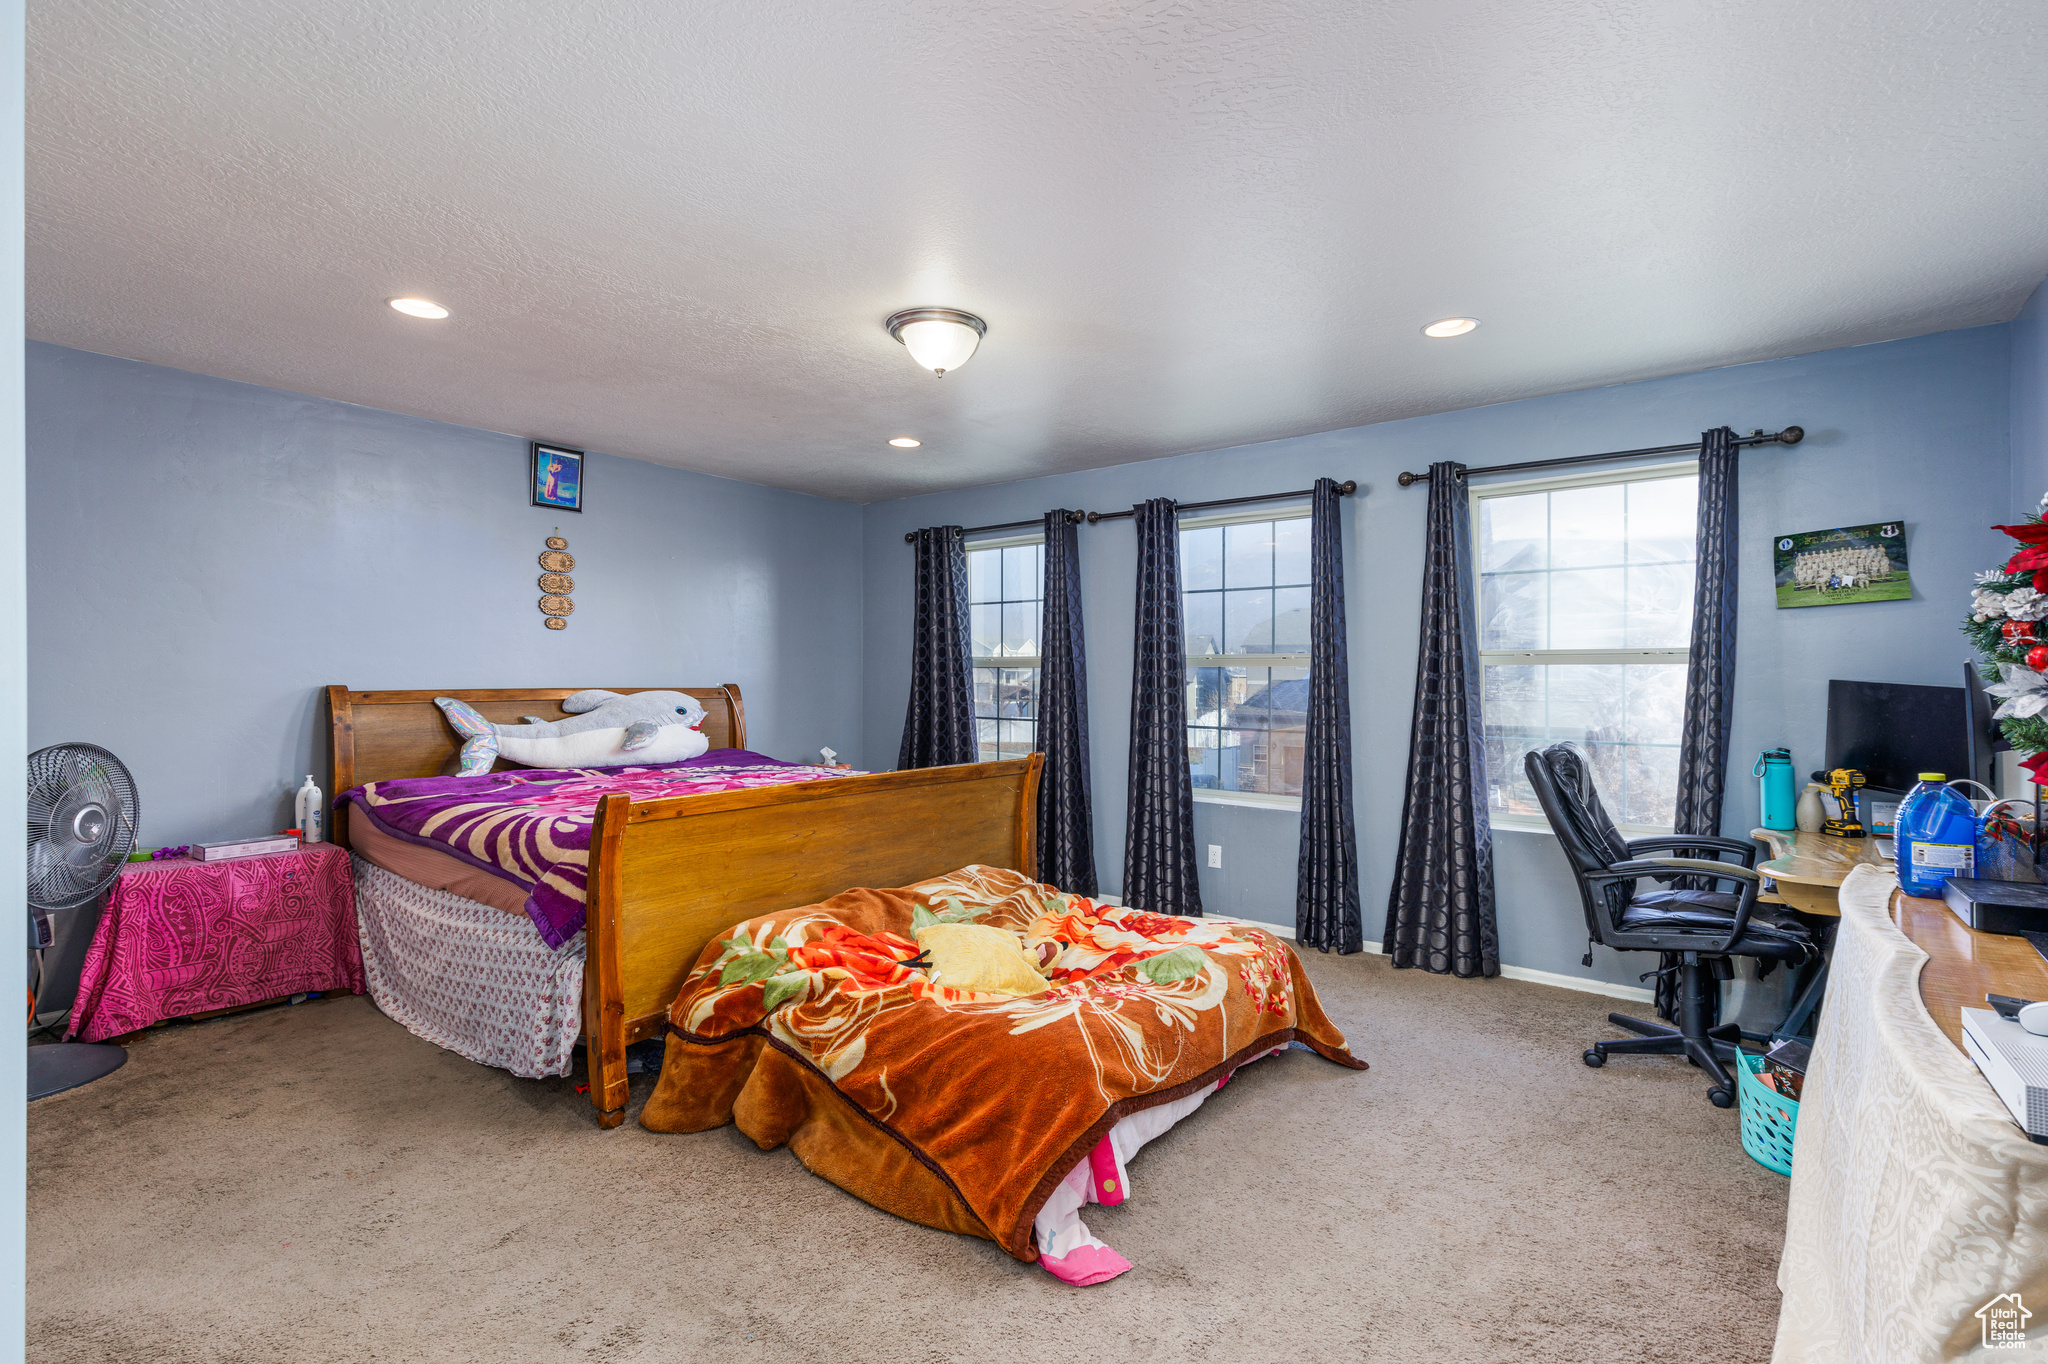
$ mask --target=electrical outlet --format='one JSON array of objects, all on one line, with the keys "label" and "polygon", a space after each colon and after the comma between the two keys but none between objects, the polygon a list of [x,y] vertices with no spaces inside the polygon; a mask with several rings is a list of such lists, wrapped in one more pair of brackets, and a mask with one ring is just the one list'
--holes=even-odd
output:
[{"label": "electrical outlet", "polygon": [[1222,850],[1221,845],[1207,845],[1208,867],[1214,869],[1220,869],[1222,865]]}]

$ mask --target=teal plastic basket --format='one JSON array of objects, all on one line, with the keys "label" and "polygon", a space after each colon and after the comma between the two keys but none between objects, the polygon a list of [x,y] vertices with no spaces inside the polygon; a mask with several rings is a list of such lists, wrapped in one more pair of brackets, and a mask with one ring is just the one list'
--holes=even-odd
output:
[{"label": "teal plastic basket", "polygon": [[1743,1051],[1737,1055],[1741,1137],[1744,1150],[1761,1165],[1781,1175],[1790,1176],[1799,1103],[1780,1094],[1757,1077],[1763,1066],[1763,1056]]}]

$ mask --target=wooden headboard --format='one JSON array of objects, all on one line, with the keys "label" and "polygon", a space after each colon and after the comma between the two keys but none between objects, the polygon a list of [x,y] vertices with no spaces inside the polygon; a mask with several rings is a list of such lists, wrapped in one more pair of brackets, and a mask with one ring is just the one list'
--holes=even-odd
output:
[{"label": "wooden headboard", "polygon": [[[331,716],[332,796],[371,781],[452,774],[462,742],[433,701],[438,696],[463,700],[495,723],[515,723],[528,714],[551,720],[569,717],[558,703],[585,688],[401,691],[352,691],[340,684],[327,687]],[[744,748],[746,739],[744,710],[738,685],[728,684],[720,687],[606,688],[626,695],[647,690],[677,690],[696,698],[707,711],[701,728],[712,748]],[[334,840],[347,845],[342,819],[334,819]],[[497,768],[513,766],[500,759]]]}]

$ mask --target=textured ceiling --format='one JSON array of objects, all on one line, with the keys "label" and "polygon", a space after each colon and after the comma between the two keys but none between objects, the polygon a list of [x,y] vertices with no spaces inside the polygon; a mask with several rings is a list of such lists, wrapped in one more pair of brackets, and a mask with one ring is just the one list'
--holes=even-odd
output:
[{"label": "textured ceiling", "polygon": [[[1497,0],[1207,0],[845,4],[395,0],[33,0],[29,62],[29,335],[67,345],[858,501],[1217,447],[2009,318],[2048,269],[2048,27],[2041,4],[1919,0]],[[916,370],[880,322],[913,305],[962,306],[991,323],[979,355],[942,380]],[[440,324],[399,317],[383,300],[424,294],[454,311]],[[1470,337],[1428,342],[1418,328],[1451,313],[1484,319]]]}]

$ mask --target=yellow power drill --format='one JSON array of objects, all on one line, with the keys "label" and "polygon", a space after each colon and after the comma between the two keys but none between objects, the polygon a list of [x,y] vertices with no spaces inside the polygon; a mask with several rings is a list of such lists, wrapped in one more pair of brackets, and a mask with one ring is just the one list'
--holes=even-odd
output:
[{"label": "yellow power drill", "polygon": [[1864,774],[1852,769],[1838,768],[1827,772],[1815,772],[1812,779],[1826,786],[1826,803],[1833,808],[1834,817],[1823,819],[1822,833],[1847,838],[1861,838],[1866,836],[1866,831],[1857,816],[1854,789],[1868,785]]}]

